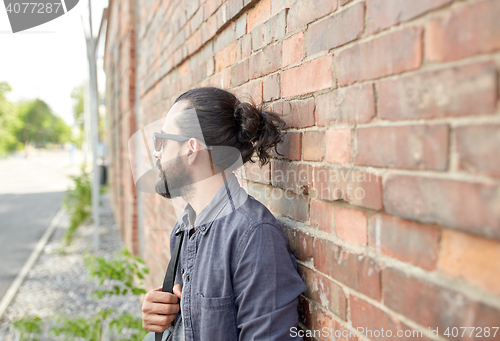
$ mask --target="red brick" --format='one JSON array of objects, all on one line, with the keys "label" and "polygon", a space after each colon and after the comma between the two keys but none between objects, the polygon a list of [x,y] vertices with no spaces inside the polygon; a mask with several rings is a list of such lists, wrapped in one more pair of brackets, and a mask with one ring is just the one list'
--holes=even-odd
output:
[{"label": "red brick", "polygon": [[364,123],[370,122],[375,116],[375,105],[373,84],[365,84],[345,87],[320,95],[316,97],[317,125],[321,126],[337,124]]},{"label": "red brick", "polygon": [[246,179],[258,182],[265,184],[269,184],[270,182],[270,172],[271,174],[270,166],[269,164],[263,165],[265,166],[260,167],[259,163],[255,163],[249,162],[244,165],[245,171],[245,177]]},{"label": "red brick", "polygon": [[204,20],[207,20],[219,7],[222,3],[222,0],[215,0],[213,1],[208,1],[204,2],[203,7]]},{"label": "red brick", "polygon": [[238,60],[240,60],[246,58],[250,56],[252,51],[252,35],[250,34],[246,34],[239,40],[241,47],[241,58],[238,58]]},{"label": "red brick", "polygon": [[390,2],[382,0],[368,0],[366,3],[366,18],[368,31],[373,34],[382,30],[417,17],[423,14],[443,6],[452,2],[454,0],[423,0],[417,1],[395,0],[390,1]]},{"label": "red brick", "polygon": [[415,125],[411,126],[388,126],[361,128],[356,130],[357,152],[355,159],[355,164],[381,167],[428,170],[429,169],[443,171],[447,169],[448,163],[448,147],[449,131],[447,125]]},{"label": "red brick", "polygon": [[217,31],[217,19],[216,15],[212,15],[210,18],[201,25],[200,29],[202,33],[202,44],[204,44],[214,36]]},{"label": "red brick", "polygon": [[234,89],[235,92],[238,98],[240,98],[247,99],[248,97],[252,98],[255,103],[259,103],[262,102],[263,98],[263,85],[261,80],[257,80],[255,81],[251,81],[246,83],[239,87]]},{"label": "red brick", "polygon": [[[240,13],[244,6],[243,0],[228,0],[226,4],[227,4],[227,8],[228,20],[230,20],[234,17],[239,13]],[[218,4],[222,3],[222,0],[217,0]],[[207,1],[207,3],[211,2],[213,1]]]},{"label": "red brick", "polygon": [[[429,327],[433,330],[438,329],[441,337],[449,326],[450,335],[453,327],[460,329],[460,327],[482,327],[481,331],[486,327],[496,326],[500,320],[500,311],[483,303],[474,300],[461,293],[452,291],[447,288],[438,286],[404,274],[397,270],[387,267],[383,272],[382,277],[385,305],[389,308],[408,317],[423,326]],[[468,333],[460,332],[453,340],[470,340],[475,339],[469,337],[471,328]],[[487,340],[494,340],[492,332]]]},{"label": "red brick", "polygon": [[482,62],[451,68],[418,74],[380,82],[378,89],[378,97],[379,113],[381,118],[392,120],[430,118],[454,116],[476,115],[492,113],[496,110],[497,93],[496,68],[492,62]]},{"label": "red brick", "polygon": [[481,288],[493,294],[500,295],[500,283],[498,280],[498,274],[500,274],[500,262],[496,261],[500,259],[500,242],[479,238],[466,234],[449,230],[444,230],[442,235],[441,248],[439,258],[439,267],[442,272],[449,276],[463,278]]},{"label": "red brick", "polygon": [[311,194],[311,198],[317,198],[325,200],[343,200],[353,205],[365,207],[377,210],[382,209],[382,198],[381,177],[376,173],[371,173],[347,168],[333,167],[320,167],[314,167],[314,189]]},{"label": "red brick", "polygon": [[252,41],[251,40],[252,46],[252,50],[255,51],[261,48],[264,44],[265,28],[264,24],[261,24],[256,27],[249,33],[251,33]]},{"label": "red brick", "polygon": [[247,29],[249,33],[258,25],[264,22],[271,17],[271,0],[261,0],[252,8],[247,12]]},{"label": "red brick", "polygon": [[351,130],[347,128],[345,129],[329,129],[326,133],[326,154],[325,158],[327,162],[332,163],[339,163],[341,164],[350,163],[351,155]]},{"label": "red brick", "polygon": [[320,341],[364,341],[357,337],[355,332],[349,327],[340,322],[339,319],[332,314],[328,311],[318,306],[315,306],[314,313],[314,331],[316,331]]},{"label": "red brick", "polygon": [[307,194],[312,185],[312,181],[313,177],[312,172],[312,166],[305,164],[297,164],[280,161],[272,161],[272,185],[284,189],[300,194]]},{"label": "red brick", "polygon": [[272,43],[281,39],[285,35],[286,21],[286,14],[288,10],[288,8],[273,16],[268,20],[264,23],[264,45],[268,45]]},{"label": "red brick", "polygon": [[265,102],[275,100],[280,98],[280,86],[279,75],[280,74],[276,73],[274,74],[269,76],[264,80],[263,85],[263,98]]},{"label": "red brick", "polygon": [[313,299],[331,311],[337,316],[343,320],[346,320],[346,316],[347,302],[345,294],[341,286],[337,284],[319,272],[313,270],[301,265],[299,267],[299,273],[303,279],[306,285],[306,289],[305,293],[306,297]]},{"label": "red brick", "polygon": [[500,49],[500,26],[497,21],[500,16],[500,4],[497,0],[477,1],[476,2],[452,12],[448,12],[430,21],[427,25],[426,52],[426,56],[429,60],[438,61],[451,61],[466,58],[478,54],[491,52]]},{"label": "red brick", "polygon": [[351,1],[353,0],[339,0],[339,4],[342,6],[350,2]]},{"label": "red brick", "polygon": [[455,128],[456,149],[458,157],[459,169],[471,173],[490,176],[500,178],[500,125],[493,125],[462,126]]},{"label": "red brick", "polygon": [[381,289],[380,280],[380,269],[375,261],[365,256],[354,254],[329,241],[316,238],[313,241],[313,258],[315,268],[325,274],[357,291],[362,293],[376,300],[380,300]]},{"label": "red brick", "polygon": [[325,153],[325,135],[324,131],[307,131],[303,133],[302,141],[303,155],[303,160],[310,161],[322,161],[324,157]]},{"label": "red brick", "polygon": [[289,240],[289,245],[291,251],[298,260],[305,261],[311,259],[313,255],[312,251],[313,239],[312,235],[300,229],[292,227],[282,224],[283,229]]},{"label": "red brick", "polygon": [[282,98],[305,94],[332,87],[334,84],[333,82],[332,55],[325,55],[282,72]]},{"label": "red brick", "polygon": [[306,48],[306,54],[309,56],[322,51],[326,51],[343,45],[359,38],[364,30],[364,3],[359,3],[336,14],[309,26],[305,34]]},{"label": "red brick", "polygon": [[[205,85],[213,85],[219,87],[223,89],[229,89],[231,80],[231,68],[227,68],[222,71],[217,73],[209,79],[208,78],[208,83]],[[254,82],[251,84],[248,83],[238,89],[241,91],[245,91],[254,90],[254,88],[253,87],[257,85],[257,82]],[[236,94],[238,90],[235,90]]]},{"label": "red brick", "polygon": [[283,56],[282,67],[285,67],[291,64],[295,64],[303,60],[304,54],[304,32],[300,31],[283,41]]},{"label": "red brick", "polygon": [[[421,331],[411,328],[395,316],[389,314],[377,307],[355,295],[350,295],[349,301],[352,325],[355,329],[372,340],[387,340],[392,337],[398,340],[431,340],[426,337],[428,334],[428,330]],[[404,335],[405,331],[407,333],[407,337],[402,336],[398,337],[398,335]],[[382,330],[384,334],[381,334]]]},{"label": "red brick", "polygon": [[354,245],[358,245],[363,246],[367,245],[367,217],[365,212],[359,210],[349,209],[342,207],[336,207],[335,211],[335,224],[337,236],[343,240]]},{"label": "red brick", "polygon": [[231,87],[235,87],[247,82],[249,79],[249,61],[250,60],[246,59],[241,62],[233,65],[232,64],[231,71]]},{"label": "red brick", "polygon": [[282,115],[281,118],[286,122],[286,128],[303,128],[313,126],[314,122],[315,102],[313,97],[303,100],[297,100],[282,102],[277,102],[273,104],[273,111],[274,111]]},{"label": "red brick", "polygon": [[335,234],[334,217],[335,217],[334,212],[335,212],[334,207],[332,204],[312,199],[311,198],[310,207],[310,227],[317,226],[319,230],[329,233],[333,235]]},{"label": "red brick", "polygon": [[438,229],[433,227],[420,224],[410,221],[382,214],[375,214],[370,217],[369,226],[369,244],[375,251],[425,269],[430,271],[436,268],[438,257],[440,237],[440,233]]},{"label": "red brick", "polygon": [[284,137],[284,141],[277,147],[277,152],[284,155],[279,155],[273,151],[272,152],[273,157],[282,158],[286,158],[292,160],[301,160],[301,134],[297,132],[287,132]]},{"label": "red brick", "polygon": [[298,28],[314,21],[336,10],[338,5],[336,0],[300,0],[302,1],[297,1],[291,6],[289,11],[288,18],[287,33],[293,31]]},{"label": "red brick", "polygon": [[265,48],[261,51],[254,55],[249,58],[249,71],[250,79],[254,79],[268,74],[273,72],[279,69],[281,65],[281,44],[277,44]]},{"label": "red brick", "polygon": [[341,51],[335,60],[338,82],[339,86],[345,86],[359,81],[373,79],[401,73],[419,68],[422,62],[422,28],[418,27],[409,27],[382,36],[370,41],[356,45]]},{"label": "red brick", "polygon": [[500,187],[494,184],[465,182],[447,179],[391,174],[384,180],[384,207],[389,214],[426,223],[435,223],[463,231],[491,237],[500,238],[500,212],[498,208],[500,204]]},{"label": "red brick", "polygon": [[280,214],[287,216],[296,220],[304,222],[309,220],[308,211],[309,213],[308,196],[294,194],[293,192],[285,191],[278,188],[273,188],[271,192],[270,205],[272,210]]}]

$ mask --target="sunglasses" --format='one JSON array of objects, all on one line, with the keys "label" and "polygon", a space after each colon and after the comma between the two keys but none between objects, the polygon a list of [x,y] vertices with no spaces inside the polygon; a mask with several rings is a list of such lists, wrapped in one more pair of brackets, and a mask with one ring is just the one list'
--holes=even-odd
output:
[{"label": "sunglasses", "polygon": [[[164,144],[164,140],[171,140],[181,142],[189,141],[188,140],[192,138],[181,135],[171,134],[155,132],[154,134],[153,132],[153,144],[156,152],[158,152],[162,151]],[[206,146],[206,149],[210,150],[214,148],[211,146]]]}]

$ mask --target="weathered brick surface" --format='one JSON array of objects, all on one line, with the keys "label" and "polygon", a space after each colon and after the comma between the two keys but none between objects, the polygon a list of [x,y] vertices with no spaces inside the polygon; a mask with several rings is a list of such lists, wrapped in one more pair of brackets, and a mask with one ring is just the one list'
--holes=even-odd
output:
[{"label": "weathered brick surface", "polygon": [[345,128],[343,129],[329,129],[326,133],[326,153],[325,160],[330,163],[337,163],[341,164],[350,163],[351,159],[351,130]]},{"label": "weathered brick surface", "polygon": [[315,104],[313,97],[303,100],[297,100],[282,102],[276,102],[273,106],[273,111],[281,114],[281,118],[285,121],[287,128],[291,127],[296,128],[303,128],[315,125],[314,124],[314,120]]},{"label": "weathered brick surface", "polygon": [[270,202],[271,210],[279,214],[281,214],[302,222],[309,220],[308,197],[304,195],[295,193],[277,188],[273,188],[271,192],[270,198]]},{"label": "weathered brick surface", "polygon": [[308,161],[322,161],[324,157],[325,151],[325,131],[307,131],[303,133],[302,140],[303,156],[303,160]]},{"label": "weathered brick surface", "polygon": [[389,126],[362,128],[356,130],[357,153],[355,159],[355,164],[382,167],[412,169],[432,169],[442,171],[446,170],[448,165],[449,137],[449,130],[447,125],[416,125],[412,126]]},{"label": "weathered brick surface", "polygon": [[332,204],[312,199],[310,203],[310,223],[311,227],[318,227],[319,230],[332,234],[335,234],[335,209]]},{"label": "weathered brick surface", "polygon": [[384,180],[384,206],[387,212],[400,217],[427,223],[435,223],[452,228],[485,236],[500,238],[500,212],[498,208],[500,204],[500,187],[492,184],[477,183],[427,177],[391,174]]},{"label": "weathered brick surface", "polygon": [[381,295],[380,272],[380,268],[375,261],[365,256],[354,254],[331,242],[315,238],[313,244],[313,255],[315,268],[321,272],[346,285],[376,300],[380,300]]},{"label": "weathered brick surface", "polygon": [[355,40],[360,36],[364,28],[364,3],[359,3],[343,11],[317,23],[310,25],[305,34],[306,48],[307,55],[312,55],[316,53],[340,46]]},{"label": "weathered brick surface", "polygon": [[306,297],[313,299],[331,311],[336,315],[343,320],[346,320],[347,308],[347,303],[346,296],[341,286],[337,284],[320,273],[303,266],[301,266],[299,272],[307,286],[305,293]]},{"label": "weathered brick surface", "polygon": [[407,71],[417,69],[422,64],[422,28],[418,27],[409,27],[382,36],[373,40],[353,46],[340,52],[338,56],[335,60],[338,83],[341,86],[352,84],[359,81],[368,80],[401,73]]},{"label": "weathered brick surface", "polygon": [[282,67],[286,67],[286,66],[300,62],[303,58],[304,54],[304,33],[305,32],[301,31],[283,41],[283,56]]},{"label": "weathered brick surface", "polygon": [[[429,340],[424,332],[420,332],[410,327],[398,318],[387,313],[365,300],[352,294],[349,299],[351,310],[352,325],[357,331],[366,336],[371,340],[386,340],[390,337],[394,337],[400,340]],[[385,334],[381,334],[383,329]],[[406,331],[408,336],[404,336]]]},{"label": "weathered brick surface", "polygon": [[282,72],[282,97],[284,98],[314,92],[323,89],[333,87],[333,70],[332,55],[326,55],[300,65],[286,70]]},{"label": "weathered brick surface", "polygon": [[[416,327],[439,329],[442,340],[447,327],[471,326],[483,328],[497,326],[500,316],[498,275],[500,231],[500,149],[499,100],[500,2],[496,0],[212,0],[182,2],[110,1],[106,32],[104,67],[106,74],[106,130],[104,136],[109,150],[110,197],[125,245],[145,259],[151,270],[146,282],[149,289],[160,286],[169,258],[169,236],[177,218],[171,202],[153,193],[137,193],[129,166],[127,145],[129,137],[143,126],[163,117],[180,94],[191,88],[213,85],[229,91],[244,101],[251,99],[280,115],[285,122],[284,142],[277,147],[284,156],[271,152],[270,163],[261,168],[256,164],[248,164],[241,185],[279,218],[308,289],[299,298],[299,330],[307,332],[304,341],[349,340],[428,339],[412,335],[388,337],[373,335],[374,330],[410,332]],[[325,328],[341,332],[358,327],[370,328],[373,334],[326,336],[310,333]],[[474,336],[452,337],[448,338],[472,340]]]},{"label": "weathered brick surface", "polygon": [[500,272],[500,262],[494,261],[500,259],[500,242],[476,237],[459,232],[448,230],[444,230],[442,236],[439,267],[442,272],[452,277],[461,277],[485,290],[496,294],[500,294],[500,284],[498,280],[498,275]]},{"label": "weathered brick surface", "polygon": [[361,206],[377,210],[382,209],[382,178],[375,172],[369,172],[354,170],[352,168],[330,167],[319,166],[314,168],[314,187],[313,198],[315,197],[326,200],[344,200],[354,205]]},{"label": "weathered brick surface", "polygon": [[454,0],[425,0],[415,1],[395,0],[391,1],[377,0],[368,0],[366,3],[366,20],[369,32],[374,33],[414,18],[432,10],[451,3]]},{"label": "weathered brick surface", "polygon": [[373,85],[369,84],[360,86],[358,85],[350,87],[345,87],[320,95],[316,97],[316,122],[318,126],[349,123],[366,123],[371,121],[375,115],[375,105]]},{"label": "weathered brick surface", "polygon": [[500,125],[476,125],[474,126],[461,126],[456,128],[455,133],[456,143],[455,143],[459,160],[459,169],[475,174],[488,175],[493,177],[500,178]]},{"label": "weathered brick surface", "polygon": [[338,7],[337,0],[296,0],[290,8],[288,23],[287,32],[292,32],[296,29],[307,24],[332,12]]},{"label": "weathered brick surface", "polygon": [[345,241],[354,245],[364,246],[367,245],[367,216],[365,212],[359,210],[349,209],[342,207],[337,207],[335,214],[335,224],[337,236]]},{"label": "weathered brick surface", "polygon": [[486,0],[484,1],[478,1],[453,12],[448,12],[430,21],[427,25],[428,38],[426,41],[426,57],[431,60],[440,61],[448,61],[460,59],[483,53],[491,52],[500,49],[500,26],[497,21],[500,14],[500,2],[493,0]]},{"label": "weathered brick surface", "polygon": [[383,214],[375,214],[370,217],[369,224],[369,245],[376,251],[386,255],[423,268],[427,270],[435,270],[438,259],[440,236],[440,232],[437,228]]},{"label": "weathered brick surface", "polygon": [[478,63],[408,76],[393,80],[379,82],[378,92],[379,96],[378,103],[381,117],[390,120],[412,119],[487,114],[493,113],[496,109],[497,95],[497,80],[495,66],[492,62]]},{"label": "weathered brick surface", "polygon": [[[467,297],[462,294],[407,275],[392,268],[388,268],[383,271],[382,280],[384,287],[385,304],[391,309],[410,318],[420,324],[433,329],[438,328],[439,335],[443,335],[447,327],[451,328],[470,327],[477,327],[484,328],[496,324],[500,319],[500,311],[490,306]],[[454,340],[471,340],[470,333],[458,333],[458,337],[453,337]],[[486,340],[494,340],[492,333]]]}]

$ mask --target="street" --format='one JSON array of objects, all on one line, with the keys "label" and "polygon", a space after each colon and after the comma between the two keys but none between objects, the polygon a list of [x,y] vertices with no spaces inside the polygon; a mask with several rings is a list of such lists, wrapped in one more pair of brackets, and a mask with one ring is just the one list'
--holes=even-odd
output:
[{"label": "street", "polygon": [[0,300],[14,280],[61,206],[61,202],[65,192],[72,182],[68,175],[79,175],[78,165],[82,159],[80,154],[75,155],[72,166],[68,150],[32,150],[28,159],[22,151],[6,159],[0,159]]}]

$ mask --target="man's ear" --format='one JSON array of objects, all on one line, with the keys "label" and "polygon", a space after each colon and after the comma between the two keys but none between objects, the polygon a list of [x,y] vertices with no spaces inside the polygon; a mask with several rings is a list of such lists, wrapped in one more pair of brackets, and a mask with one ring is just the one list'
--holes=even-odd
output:
[{"label": "man's ear", "polygon": [[187,161],[189,165],[192,165],[195,161],[198,156],[198,152],[200,148],[200,144],[199,143],[196,139],[192,138],[193,139],[188,140],[187,147],[188,149],[186,154],[187,156]]}]

